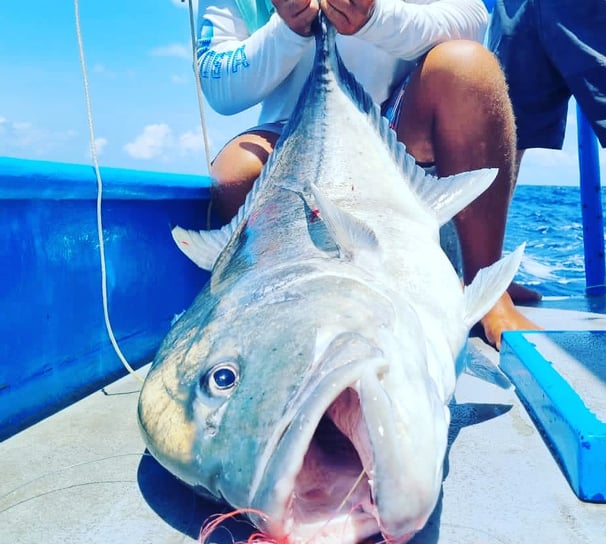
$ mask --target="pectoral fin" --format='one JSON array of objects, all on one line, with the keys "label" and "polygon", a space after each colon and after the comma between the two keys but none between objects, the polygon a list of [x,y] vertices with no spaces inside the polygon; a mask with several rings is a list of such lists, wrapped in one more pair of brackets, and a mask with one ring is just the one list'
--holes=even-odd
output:
[{"label": "pectoral fin", "polygon": [[232,234],[233,230],[230,223],[220,229],[204,231],[187,230],[177,226],[172,229],[172,234],[173,238],[180,250],[198,266],[203,269],[211,271],[219,255],[227,244]]},{"label": "pectoral fin", "polygon": [[510,285],[519,267],[526,244],[521,244],[515,251],[490,266],[480,270],[470,285],[466,286],[464,291],[465,303],[465,315],[464,319],[466,326],[470,328],[483,317],[494,305]]},{"label": "pectoral fin", "polygon": [[498,169],[488,168],[465,172],[447,177],[437,178],[425,172],[422,168],[415,164],[407,164],[411,185],[416,194],[434,213],[440,225],[443,225],[451,219],[480,195],[490,186],[497,174]]},{"label": "pectoral fin", "polygon": [[373,230],[349,213],[339,208],[328,199],[324,197],[318,187],[312,184],[312,192],[320,213],[320,217],[325,221],[329,231],[339,249],[341,256],[348,259],[353,260],[362,253],[375,255],[379,253],[380,249],[379,243]]}]

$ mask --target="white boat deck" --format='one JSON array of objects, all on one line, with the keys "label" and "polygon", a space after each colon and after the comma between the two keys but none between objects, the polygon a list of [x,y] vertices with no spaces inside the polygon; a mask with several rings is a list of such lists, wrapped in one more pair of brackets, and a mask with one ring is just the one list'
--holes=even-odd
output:
[{"label": "white boat deck", "polygon": [[[202,500],[164,471],[146,452],[135,418],[139,384],[133,377],[126,377],[0,444],[0,543],[15,544],[43,543],[50,544],[127,542],[132,544],[196,542],[200,526],[211,514],[228,509]],[[442,497],[426,528],[413,540],[414,544],[519,544],[543,542],[553,544],[594,544],[606,542],[606,504],[583,503],[575,495],[512,387],[504,390],[488,380],[465,374],[458,383]],[[536,322],[549,329],[606,329],[606,319],[602,315],[534,308],[527,311]],[[498,354],[474,337],[472,367],[480,373],[489,359],[496,363]],[[234,542],[227,531],[218,530],[210,541],[220,544]],[[236,540],[247,537],[246,524],[238,524],[234,533]]]}]

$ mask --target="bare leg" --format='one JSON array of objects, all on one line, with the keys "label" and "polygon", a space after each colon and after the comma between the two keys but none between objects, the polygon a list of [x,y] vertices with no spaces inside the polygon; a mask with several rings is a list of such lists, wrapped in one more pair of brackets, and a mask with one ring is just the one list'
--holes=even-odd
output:
[{"label": "bare leg", "polygon": [[213,162],[211,175],[215,181],[212,191],[213,201],[216,211],[224,222],[229,221],[238,211],[272,151],[279,136],[275,133],[267,131],[253,131],[239,136],[228,142]]},{"label": "bare leg", "polygon": [[[499,66],[492,54],[478,43],[460,40],[443,43],[431,50],[413,76],[406,91],[398,134],[412,155],[421,163],[435,163],[439,175],[443,176],[484,167],[495,167],[500,169],[496,179],[488,190],[455,217],[461,245],[464,281],[467,285],[480,269],[493,263],[501,257],[509,203],[513,192],[515,176],[515,125],[504,79]],[[499,348],[501,334],[504,330],[537,329],[514,306],[507,291],[482,321],[486,337]]]}]

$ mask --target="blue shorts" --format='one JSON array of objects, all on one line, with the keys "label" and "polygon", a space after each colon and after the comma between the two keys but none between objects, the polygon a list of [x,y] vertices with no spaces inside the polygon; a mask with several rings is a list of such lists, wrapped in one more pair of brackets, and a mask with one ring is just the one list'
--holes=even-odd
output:
[{"label": "blue shorts", "polygon": [[500,61],[506,76],[517,125],[517,149],[540,148],[562,149],[565,130],[568,101],[573,94],[591,124],[602,146],[606,148],[606,2],[602,0],[496,0],[489,32],[488,45]]},{"label": "blue shorts", "polygon": [[381,105],[381,112],[384,117],[389,121],[391,129],[396,130],[398,125],[406,87],[410,78],[410,74],[398,85],[396,87],[389,98]]}]

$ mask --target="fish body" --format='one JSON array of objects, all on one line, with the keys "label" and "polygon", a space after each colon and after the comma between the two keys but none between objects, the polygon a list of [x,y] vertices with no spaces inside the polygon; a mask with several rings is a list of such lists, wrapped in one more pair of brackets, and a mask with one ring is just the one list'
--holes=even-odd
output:
[{"label": "fish body", "polygon": [[521,249],[482,272],[465,290],[439,243],[439,227],[487,188],[497,172],[486,169],[441,179],[426,174],[398,142],[376,106],[342,65],[334,44],[334,29],[321,17],[317,26],[316,61],[295,113],[237,217],[221,230],[197,233],[177,228],[172,232],[179,246],[199,265],[213,271],[209,283],[168,334],[157,355],[140,394],[138,416],[147,447],[160,463],[189,485],[237,508],[251,508],[264,514],[250,514],[254,524],[273,537],[294,543],[327,542],[353,543],[379,532],[390,542],[405,542],[423,527],[439,499],[450,417],[448,407],[462,363],[469,328],[488,311],[510,283],[521,258]]}]

